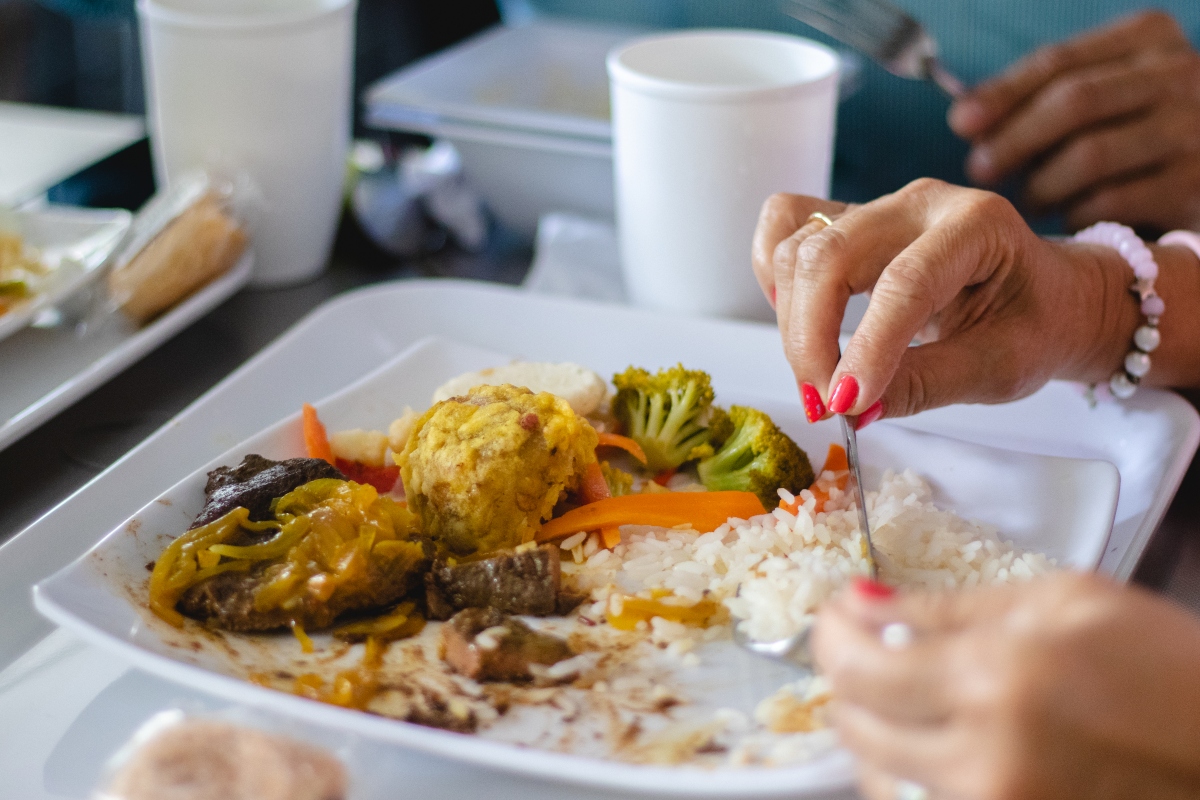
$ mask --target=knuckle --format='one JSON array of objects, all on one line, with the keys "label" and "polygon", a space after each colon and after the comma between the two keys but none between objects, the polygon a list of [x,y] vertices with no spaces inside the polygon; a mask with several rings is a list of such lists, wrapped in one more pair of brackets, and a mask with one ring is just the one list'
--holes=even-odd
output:
[{"label": "knuckle", "polygon": [[774,193],[767,198],[764,202],[760,212],[760,217],[770,217],[777,216],[781,213],[790,210],[795,204],[797,199],[796,195],[785,193]]},{"label": "knuckle", "polygon": [[1057,80],[1048,91],[1046,100],[1049,107],[1058,109],[1065,116],[1076,119],[1088,115],[1101,99],[1097,85],[1091,80],[1076,76],[1070,76]]},{"label": "knuckle", "polygon": [[1183,37],[1183,31],[1175,18],[1169,13],[1161,9],[1147,9],[1136,14],[1133,18],[1134,26],[1148,33],[1164,37],[1175,38]]},{"label": "knuckle", "polygon": [[1056,74],[1068,65],[1068,49],[1062,44],[1055,44],[1041,48],[1029,56],[1029,67],[1036,74],[1047,77]]},{"label": "knuckle", "polygon": [[795,258],[797,266],[814,277],[843,275],[847,266],[846,259],[849,247],[845,234],[836,228],[827,227],[801,241],[796,249]]},{"label": "knuckle", "polygon": [[944,181],[935,178],[927,177],[920,177],[910,182],[900,190],[900,194],[923,196],[934,196],[943,193],[949,188],[949,184]]}]

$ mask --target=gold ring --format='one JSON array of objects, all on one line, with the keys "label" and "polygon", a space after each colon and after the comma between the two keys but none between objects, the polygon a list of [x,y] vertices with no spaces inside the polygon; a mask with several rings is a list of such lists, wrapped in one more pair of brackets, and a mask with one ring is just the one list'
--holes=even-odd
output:
[{"label": "gold ring", "polygon": [[822,222],[825,227],[833,225],[833,221],[830,217],[820,211],[811,213],[804,224],[807,224],[815,220]]}]

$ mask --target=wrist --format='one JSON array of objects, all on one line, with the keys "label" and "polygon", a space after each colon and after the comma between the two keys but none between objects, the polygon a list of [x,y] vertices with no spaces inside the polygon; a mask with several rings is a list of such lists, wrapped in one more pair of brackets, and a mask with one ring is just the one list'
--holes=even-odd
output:
[{"label": "wrist", "polygon": [[1106,384],[1116,371],[1121,370],[1135,330],[1144,322],[1138,298],[1129,290],[1135,276],[1128,262],[1114,249],[1108,246],[1069,242],[1060,243],[1069,261],[1072,275],[1077,279],[1076,296],[1063,299],[1076,309],[1076,314],[1062,314],[1064,322],[1069,325],[1076,322],[1067,340],[1074,343],[1073,354],[1055,377],[1092,384]]},{"label": "wrist", "polygon": [[1146,377],[1148,385],[1164,387],[1200,387],[1200,348],[1196,344],[1200,339],[1200,321],[1197,317],[1195,303],[1200,297],[1200,258],[1188,248],[1177,245],[1149,245],[1159,267],[1159,277],[1156,285],[1158,293],[1164,298],[1168,308],[1159,325],[1162,342],[1154,355],[1154,366]]}]

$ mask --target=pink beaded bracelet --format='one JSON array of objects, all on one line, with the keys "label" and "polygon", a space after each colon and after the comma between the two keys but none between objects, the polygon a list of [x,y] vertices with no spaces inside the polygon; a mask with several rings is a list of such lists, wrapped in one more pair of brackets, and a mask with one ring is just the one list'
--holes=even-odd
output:
[{"label": "pink beaded bracelet", "polygon": [[1115,373],[1109,381],[1109,389],[1117,399],[1127,399],[1134,394],[1140,381],[1149,371],[1151,364],[1150,355],[1160,344],[1159,320],[1165,308],[1163,300],[1155,291],[1154,284],[1158,274],[1158,267],[1149,248],[1131,228],[1114,222],[1099,222],[1075,234],[1073,238],[1077,241],[1113,247],[1130,265],[1136,277],[1129,290],[1139,297],[1141,311],[1146,317],[1146,322],[1134,332],[1133,347],[1124,359],[1123,369]]}]

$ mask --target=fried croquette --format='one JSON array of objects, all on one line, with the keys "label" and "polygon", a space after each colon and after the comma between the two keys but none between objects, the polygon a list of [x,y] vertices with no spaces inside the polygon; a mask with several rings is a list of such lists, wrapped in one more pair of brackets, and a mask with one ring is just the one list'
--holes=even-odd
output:
[{"label": "fried croquette", "polygon": [[454,554],[489,552],[531,541],[564,493],[576,489],[587,466],[595,460],[596,432],[565,400],[545,392],[537,393],[510,385],[473,387],[468,393],[437,403],[417,421],[398,460],[409,506],[420,518],[422,530]]}]

